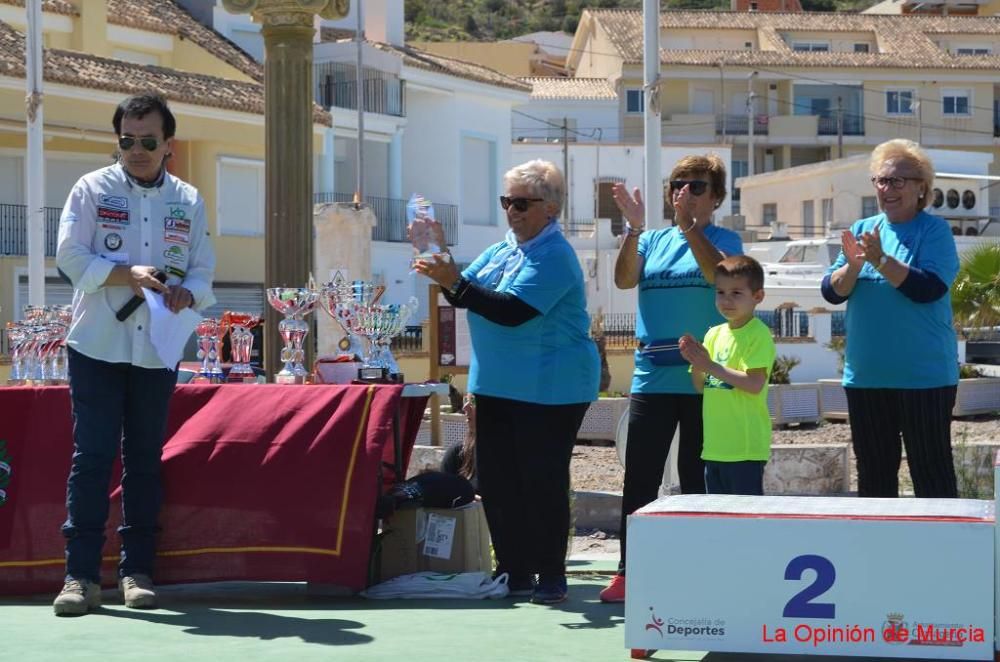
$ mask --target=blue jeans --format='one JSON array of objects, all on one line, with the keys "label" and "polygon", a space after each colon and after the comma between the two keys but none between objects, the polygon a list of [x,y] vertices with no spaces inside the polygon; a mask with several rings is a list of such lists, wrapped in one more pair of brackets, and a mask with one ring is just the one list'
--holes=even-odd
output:
[{"label": "blue jeans", "polygon": [[766,461],[750,461],[722,462],[705,460],[705,481],[707,494],[753,495],[763,495],[763,474]]},{"label": "blue jeans", "polygon": [[142,574],[152,575],[158,515],[161,503],[160,460],[166,426],[169,402],[177,379],[176,371],[143,368],[123,363],[110,363],[93,359],[69,348],[70,395],[72,404],[74,451],[67,489],[67,519],[61,528],[66,541],[66,572],[68,577],[99,581],[104,532],[109,508],[109,485],[113,464],[120,447],[122,455],[122,525],[118,530],[122,540],[119,576]]}]

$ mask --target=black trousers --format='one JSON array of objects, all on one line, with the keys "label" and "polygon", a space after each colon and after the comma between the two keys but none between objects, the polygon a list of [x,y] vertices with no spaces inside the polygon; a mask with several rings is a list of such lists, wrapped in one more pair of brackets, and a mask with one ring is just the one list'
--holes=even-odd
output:
[{"label": "black trousers", "polygon": [[951,447],[951,414],[956,398],[957,386],[925,389],[896,389],[846,388],[853,447],[857,462],[858,482],[858,495],[864,497],[898,497],[898,475],[901,459],[901,437],[906,449],[910,473],[916,497],[957,497],[957,487]]},{"label": "black trousers", "polygon": [[590,404],[543,405],[476,394],[476,463],[479,486],[497,560],[497,572],[509,572],[515,579],[536,573],[550,575],[564,575],[570,522],[570,461],[577,433]]},{"label": "black trousers", "polygon": [[619,575],[625,572],[627,516],[656,499],[662,481],[667,456],[678,424],[680,428],[678,470],[682,494],[705,494],[705,467],[702,459],[703,439],[702,396],[698,394],[650,394],[632,393],[630,397],[630,409],[626,449],[626,461],[620,530],[621,549],[620,554]]}]

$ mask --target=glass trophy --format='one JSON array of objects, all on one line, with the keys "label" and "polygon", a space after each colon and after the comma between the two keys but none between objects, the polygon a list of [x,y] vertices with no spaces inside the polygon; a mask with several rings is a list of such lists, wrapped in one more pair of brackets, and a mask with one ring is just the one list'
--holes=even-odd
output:
[{"label": "glass trophy", "polygon": [[229,322],[232,363],[227,379],[228,383],[256,383],[256,375],[250,363],[254,337],[251,331],[263,321],[260,316],[249,313],[226,311],[222,318]]},{"label": "glass trophy", "polygon": [[435,254],[443,254],[447,257],[445,236],[443,226],[436,220],[432,203],[421,195],[416,193],[411,196],[407,204],[406,211],[408,226],[408,233],[414,250],[414,254],[411,260],[411,269],[416,260],[433,260]]}]

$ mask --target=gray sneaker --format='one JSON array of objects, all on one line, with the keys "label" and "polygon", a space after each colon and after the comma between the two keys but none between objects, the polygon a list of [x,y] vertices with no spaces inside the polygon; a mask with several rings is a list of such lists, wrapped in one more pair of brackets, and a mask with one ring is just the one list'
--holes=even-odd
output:
[{"label": "gray sneaker", "polygon": [[151,609],[156,608],[156,595],[152,580],[148,575],[140,574],[136,574],[120,578],[119,587],[126,607],[140,609]]},{"label": "gray sneaker", "polygon": [[99,584],[86,580],[79,580],[70,578],[66,580],[60,593],[53,602],[54,613],[58,616],[68,616],[83,615],[101,606],[101,590]]}]

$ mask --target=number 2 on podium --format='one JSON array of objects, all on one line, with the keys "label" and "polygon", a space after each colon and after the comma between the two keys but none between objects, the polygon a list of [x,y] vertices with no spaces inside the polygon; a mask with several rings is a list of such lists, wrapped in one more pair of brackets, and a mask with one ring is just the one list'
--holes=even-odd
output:
[{"label": "number 2 on podium", "polygon": [[784,580],[800,580],[805,570],[814,570],[816,574],[814,581],[792,597],[786,604],[783,611],[783,617],[792,618],[806,618],[829,619],[835,618],[835,603],[811,602],[833,587],[836,577],[836,571],[832,562],[823,556],[809,554],[798,556],[792,559],[785,568]]}]

